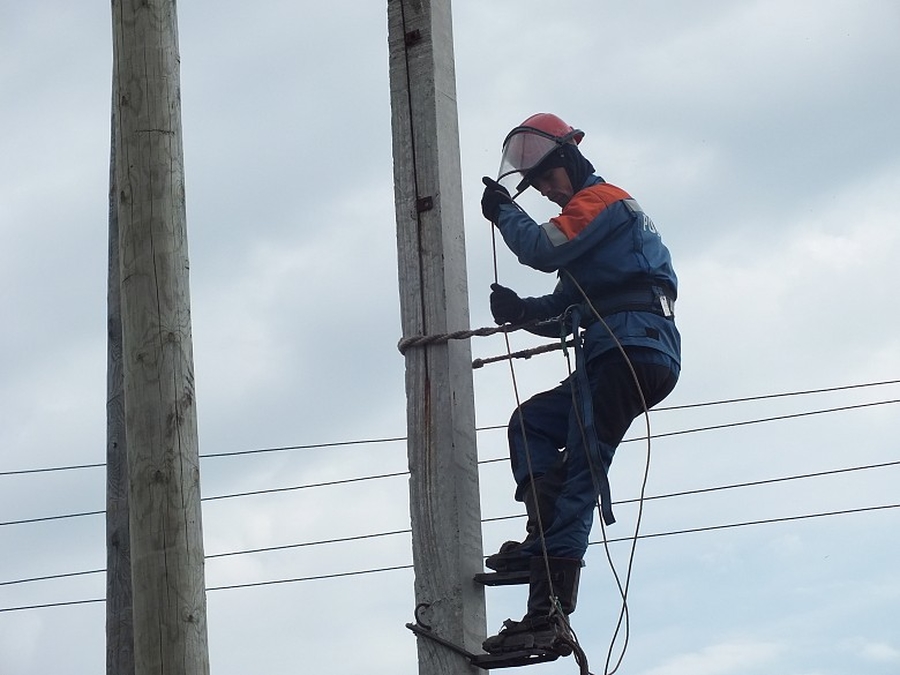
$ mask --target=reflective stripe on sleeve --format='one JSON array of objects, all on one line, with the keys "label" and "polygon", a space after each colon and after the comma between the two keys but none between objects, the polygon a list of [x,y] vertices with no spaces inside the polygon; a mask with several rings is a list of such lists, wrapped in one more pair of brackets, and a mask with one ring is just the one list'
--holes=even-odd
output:
[{"label": "reflective stripe on sleeve", "polygon": [[565,243],[569,240],[565,233],[552,222],[545,222],[541,226],[547,235],[551,243],[554,247]]},{"label": "reflective stripe on sleeve", "polygon": [[624,204],[632,214],[637,213],[644,213],[637,201],[632,198],[628,198],[623,200]]}]

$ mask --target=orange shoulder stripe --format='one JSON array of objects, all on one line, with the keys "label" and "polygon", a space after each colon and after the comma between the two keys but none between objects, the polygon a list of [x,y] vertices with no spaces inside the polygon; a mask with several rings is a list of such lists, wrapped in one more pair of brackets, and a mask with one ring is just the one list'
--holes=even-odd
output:
[{"label": "orange shoulder stripe", "polygon": [[617,186],[607,183],[600,183],[577,192],[559,215],[549,220],[570,240],[574,238],[604,210],[616,202],[630,198],[629,194]]}]

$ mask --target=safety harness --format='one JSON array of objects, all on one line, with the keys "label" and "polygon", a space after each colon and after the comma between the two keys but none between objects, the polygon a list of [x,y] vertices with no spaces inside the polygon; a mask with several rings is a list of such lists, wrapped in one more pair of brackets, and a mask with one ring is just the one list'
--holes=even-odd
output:
[{"label": "safety harness", "polygon": [[608,477],[609,463],[602,455],[595,427],[593,405],[584,345],[584,330],[613,313],[625,311],[649,311],[669,319],[674,319],[675,292],[663,285],[642,285],[617,289],[616,293],[605,293],[599,298],[569,307],[561,318],[561,339],[565,343],[567,336],[571,333],[575,357],[575,380],[574,395],[582,428],[583,440],[586,444],[592,475],[599,498],[601,515],[608,526],[615,522],[612,507],[611,491]]}]

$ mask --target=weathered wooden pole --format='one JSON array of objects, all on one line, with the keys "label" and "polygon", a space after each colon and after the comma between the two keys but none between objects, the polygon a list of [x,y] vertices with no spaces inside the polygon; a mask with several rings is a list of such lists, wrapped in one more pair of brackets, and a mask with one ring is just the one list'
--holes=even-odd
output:
[{"label": "weathered wooden pole", "polygon": [[196,411],[195,406],[189,294],[176,7],[174,0],[112,0],[116,131],[115,156],[121,292],[123,375],[128,466],[135,675],[206,675],[209,670]]},{"label": "weathered wooden pole", "polygon": [[[469,327],[461,178],[450,0],[388,0],[389,48],[395,193],[402,328],[404,336],[441,334]],[[407,424],[410,498],[416,603],[426,608],[420,614],[436,634],[472,652],[478,652],[485,635],[484,590],[473,582],[474,575],[483,569],[471,353],[468,341],[454,342],[410,349],[406,353]],[[419,675],[454,675],[476,671],[465,658],[434,642],[418,638]]]},{"label": "weathered wooden pole", "polygon": [[115,142],[116,126],[115,102],[116,98],[116,85],[114,79],[110,162],[108,284],[107,320],[108,336],[107,385],[107,449],[106,456],[107,478],[106,520],[107,563],[106,624],[107,646],[106,675],[134,675],[133,622],[127,471],[127,445],[125,436],[124,381],[122,369],[122,326],[120,294],[119,237],[115,172],[116,166]]}]

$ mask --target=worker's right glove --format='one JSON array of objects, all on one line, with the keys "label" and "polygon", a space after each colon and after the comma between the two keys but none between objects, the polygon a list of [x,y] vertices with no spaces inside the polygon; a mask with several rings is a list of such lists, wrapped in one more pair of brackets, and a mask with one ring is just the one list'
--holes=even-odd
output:
[{"label": "worker's right glove", "polygon": [[491,285],[490,304],[490,308],[496,323],[499,325],[506,323],[520,323],[525,319],[526,311],[526,305],[523,299],[519,297],[515,291],[495,283]]},{"label": "worker's right glove", "polygon": [[498,182],[486,176],[481,180],[485,186],[481,202],[482,212],[485,218],[495,224],[498,222],[500,207],[504,204],[511,204],[512,200],[508,190]]}]

